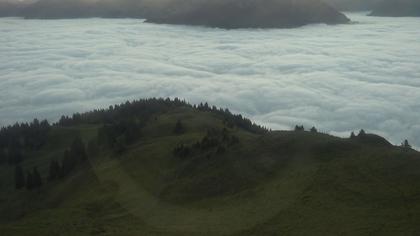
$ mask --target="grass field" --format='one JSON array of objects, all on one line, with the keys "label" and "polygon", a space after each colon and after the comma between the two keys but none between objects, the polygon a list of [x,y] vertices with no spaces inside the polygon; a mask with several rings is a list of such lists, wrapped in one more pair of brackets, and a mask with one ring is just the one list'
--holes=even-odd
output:
[{"label": "grass field", "polygon": [[[89,154],[89,163],[81,166],[66,178],[50,182],[46,181],[50,160],[60,158],[76,136],[81,136],[85,143],[95,139],[101,125],[89,124],[67,127],[54,126],[49,134],[48,141],[40,150],[29,154],[22,166],[27,169],[37,166],[44,180],[43,186],[38,190],[14,190],[14,166],[0,164],[0,235],[244,235],[420,235],[420,154],[415,151],[392,146],[378,136],[369,135],[364,139],[344,139],[320,133],[285,131],[273,131],[262,134],[253,133],[237,127],[227,128],[231,134],[239,138],[239,142],[222,153],[207,151],[193,152],[189,157],[175,157],[172,150],[180,144],[191,144],[203,138],[209,129],[219,130],[227,127],[219,116],[211,112],[205,112],[182,106],[157,115],[143,127],[141,137],[121,154],[105,149]],[[184,123],[186,132],[178,135],[172,132],[178,119]]]}]

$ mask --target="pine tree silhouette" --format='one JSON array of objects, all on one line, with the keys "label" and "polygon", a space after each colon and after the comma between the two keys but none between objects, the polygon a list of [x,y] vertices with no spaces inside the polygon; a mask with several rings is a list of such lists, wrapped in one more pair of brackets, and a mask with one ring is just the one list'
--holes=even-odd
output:
[{"label": "pine tree silhouette", "polygon": [[40,188],[42,185],[42,179],[39,172],[38,173],[37,167],[34,167],[32,175],[33,180],[32,178],[34,188]]},{"label": "pine tree silhouette", "polygon": [[20,189],[24,187],[25,185],[25,179],[22,167],[19,165],[18,164],[15,168],[15,187],[16,189]]},{"label": "pine tree silhouette", "polygon": [[60,174],[60,167],[58,161],[54,160],[53,159],[50,163],[49,173],[48,180],[50,180],[51,181],[56,179],[59,178]]},{"label": "pine tree silhouette", "polygon": [[34,188],[33,177],[32,173],[28,171],[27,170],[26,183],[26,187],[28,190],[32,190]]},{"label": "pine tree silhouette", "polygon": [[174,129],[174,133],[179,135],[180,134],[186,133],[185,132],[185,128],[181,121],[179,119],[176,124]]},{"label": "pine tree silhouette", "polygon": [[401,145],[404,149],[411,149],[411,145],[409,143],[407,139],[405,140],[404,141]]}]

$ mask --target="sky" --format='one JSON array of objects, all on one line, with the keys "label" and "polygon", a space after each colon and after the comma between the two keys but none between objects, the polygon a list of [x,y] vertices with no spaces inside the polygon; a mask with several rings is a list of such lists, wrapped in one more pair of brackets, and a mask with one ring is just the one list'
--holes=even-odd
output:
[{"label": "sky", "polygon": [[151,24],[135,19],[22,20],[17,18],[0,18],[0,126],[39,117],[55,121],[63,114],[85,111],[133,99],[152,97],[180,97],[192,103],[207,102],[245,115],[258,123],[274,129],[290,129],[295,125],[316,126],[319,130],[341,136],[348,136],[351,132],[362,128],[384,136],[397,145],[407,138],[415,146],[420,147],[420,43],[419,18],[385,18],[369,17],[358,14],[347,14],[355,23],[347,25],[312,25],[294,29],[259,29],[227,30],[196,27]]}]

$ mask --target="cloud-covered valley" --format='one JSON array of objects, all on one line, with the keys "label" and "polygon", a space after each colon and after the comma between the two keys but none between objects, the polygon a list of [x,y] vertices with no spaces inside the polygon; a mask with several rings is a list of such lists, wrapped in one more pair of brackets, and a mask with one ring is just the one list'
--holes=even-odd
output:
[{"label": "cloud-covered valley", "polygon": [[35,117],[47,118],[54,122],[60,115],[103,107],[130,99],[149,97],[181,97],[195,104],[204,101],[242,113],[260,123],[275,129],[288,129],[297,124],[314,125],[323,131],[346,136],[352,131],[362,128],[383,135],[396,144],[407,138],[416,146],[420,146],[420,43],[419,18],[385,18],[369,17],[358,14],[347,14],[358,23],[338,26],[313,25],[295,29],[261,30],[226,30],[197,27],[146,24],[142,20],[130,19],[23,20],[16,18],[0,18],[0,125],[29,120]]}]

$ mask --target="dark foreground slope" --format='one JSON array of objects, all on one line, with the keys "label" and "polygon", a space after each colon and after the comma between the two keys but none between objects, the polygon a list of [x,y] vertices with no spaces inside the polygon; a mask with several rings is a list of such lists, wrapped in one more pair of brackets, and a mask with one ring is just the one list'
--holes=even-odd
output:
[{"label": "dark foreground slope", "polygon": [[419,17],[420,15],[420,1],[416,0],[385,0],[375,5],[370,15],[375,16],[380,16],[401,17]]},{"label": "dark foreground slope", "polygon": [[343,14],[326,4],[318,0],[262,0],[258,1],[252,0],[218,0],[214,1],[200,1],[203,2],[192,7],[173,7],[174,11],[168,11],[167,14],[161,14],[153,15],[147,18],[147,22],[172,24],[197,25],[224,28],[230,29],[235,28],[285,28],[296,27],[308,24],[315,23],[337,24],[348,23],[349,19]]},{"label": "dark foreground slope", "polygon": [[[0,136],[2,163],[0,167],[0,232],[4,235],[340,235],[418,235],[420,231],[420,154],[410,148],[395,147],[379,136],[362,133],[351,138],[340,138],[316,132],[296,131],[269,131],[227,111],[209,107],[205,104],[198,107],[193,107],[178,100],[174,101],[153,99],[139,101],[84,114],[77,114],[70,118],[63,117],[58,124],[50,126],[45,122],[35,121],[31,124],[3,129]],[[19,168],[31,175],[30,184],[16,190],[14,179]],[[40,175],[42,183],[37,180],[34,166]]]}]

